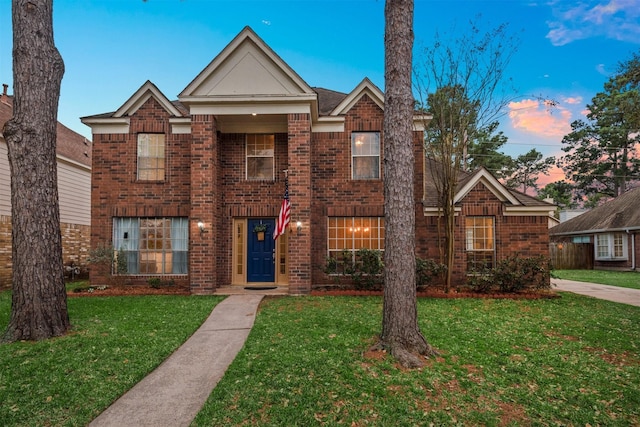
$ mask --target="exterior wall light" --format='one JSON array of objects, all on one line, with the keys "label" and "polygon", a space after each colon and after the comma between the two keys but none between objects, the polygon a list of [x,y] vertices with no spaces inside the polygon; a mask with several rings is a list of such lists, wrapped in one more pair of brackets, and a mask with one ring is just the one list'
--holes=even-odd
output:
[{"label": "exterior wall light", "polygon": [[299,234],[302,228],[302,222],[300,221],[298,221],[296,222],[297,234]]},{"label": "exterior wall light", "polygon": [[198,227],[200,231],[201,236],[205,231],[205,225],[203,221],[199,220],[197,224]]}]

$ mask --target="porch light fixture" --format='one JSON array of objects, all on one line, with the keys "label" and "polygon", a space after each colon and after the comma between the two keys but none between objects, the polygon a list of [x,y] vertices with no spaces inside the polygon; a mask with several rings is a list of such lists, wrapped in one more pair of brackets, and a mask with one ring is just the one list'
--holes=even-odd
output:
[{"label": "porch light fixture", "polygon": [[199,220],[197,224],[198,227],[200,231],[201,236],[205,231],[205,225],[203,221]]},{"label": "porch light fixture", "polygon": [[299,234],[302,228],[302,222],[300,221],[298,221],[296,222],[297,234]]}]

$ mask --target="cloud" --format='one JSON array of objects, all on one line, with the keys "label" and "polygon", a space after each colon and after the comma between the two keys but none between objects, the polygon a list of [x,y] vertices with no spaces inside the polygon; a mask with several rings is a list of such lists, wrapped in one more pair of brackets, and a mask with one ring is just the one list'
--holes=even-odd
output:
[{"label": "cloud", "polygon": [[263,24],[267,26],[271,26],[271,21],[267,20],[263,20],[261,21],[262,23]]},{"label": "cloud", "polygon": [[575,97],[569,97],[565,98],[562,100],[564,103],[572,105],[581,104],[583,99],[579,96]]},{"label": "cloud", "polygon": [[512,102],[508,105],[509,111],[508,115],[510,119],[513,128],[545,137],[561,138],[571,132],[570,123],[572,114],[569,110],[559,105],[551,108],[543,101],[532,99],[528,99],[517,102]]},{"label": "cloud", "polygon": [[552,11],[555,19],[547,22],[550,30],[546,36],[554,46],[562,46],[577,40],[600,36],[615,40],[640,43],[640,2],[636,0],[590,0],[585,2],[565,2],[559,1],[551,3]]}]

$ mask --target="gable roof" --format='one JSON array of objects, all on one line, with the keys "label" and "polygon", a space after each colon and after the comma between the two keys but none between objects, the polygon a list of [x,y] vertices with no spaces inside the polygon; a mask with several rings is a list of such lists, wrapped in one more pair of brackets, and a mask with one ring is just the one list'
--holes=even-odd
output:
[{"label": "gable roof", "polygon": [[[92,146],[91,141],[58,122],[56,130],[57,139],[56,140],[56,153],[59,158],[63,158],[90,168],[92,159]],[[4,93],[0,95],[0,132],[5,123],[13,117],[13,97]],[[4,139],[0,133],[0,138]]]},{"label": "gable roof", "polygon": [[[456,204],[460,204],[470,191],[479,184],[483,185],[497,197],[505,206],[505,214],[522,214],[545,215],[556,207],[552,204],[538,199],[515,190],[509,188],[504,185],[483,166],[471,172],[460,171],[454,199]],[[423,202],[425,211],[436,212],[438,209],[437,191],[435,182],[431,171],[436,170],[441,167],[440,163],[428,157],[425,160],[425,181],[424,185],[425,191]]]},{"label": "gable roof", "polygon": [[[178,101],[169,101],[149,80],[115,112],[82,117],[82,122],[90,126],[94,134],[113,133],[129,133],[129,118],[149,97],[153,97],[173,116],[170,120],[173,133],[188,133],[191,114],[212,114],[218,117],[218,130],[225,132],[243,132],[250,126],[255,130],[265,128],[287,130],[286,114],[307,112],[311,117],[313,132],[344,132],[344,115],[366,94],[382,109],[384,109],[384,94],[366,77],[348,94],[321,88],[312,88],[257,35],[248,25],[194,78],[178,96]],[[428,115],[417,113],[414,117],[414,130],[423,130],[430,119]],[[249,116],[254,118],[247,122]]]},{"label": "gable roof", "polygon": [[162,93],[151,81],[147,80],[117,111],[113,113],[112,117],[123,117],[133,115],[149,98],[153,98],[170,114],[175,117],[182,117],[183,115],[179,108]]},{"label": "gable roof", "polygon": [[628,191],[610,201],[587,212],[562,223],[550,229],[550,235],[559,235],[582,234],[613,231],[640,230],[640,187]]},{"label": "gable roof", "polygon": [[183,103],[201,98],[205,98],[282,97],[311,96],[315,97],[315,93],[307,83],[262,40],[250,27],[246,26],[196,77],[178,96]]}]

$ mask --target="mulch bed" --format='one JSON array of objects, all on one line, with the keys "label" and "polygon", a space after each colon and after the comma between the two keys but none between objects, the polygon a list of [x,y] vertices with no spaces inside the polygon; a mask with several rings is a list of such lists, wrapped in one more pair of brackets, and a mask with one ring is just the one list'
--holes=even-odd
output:
[{"label": "mulch bed", "polygon": [[106,296],[125,296],[148,295],[191,295],[189,288],[173,286],[174,287],[165,287],[153,288],[146,286],[111,286],[104,289],[97,287],[84,288],[80,291],[71,291],[67,293],[67,297],[83,297]]},{"label": "mulch bed", "polygon": [[[447,293],[441,290],[432,290],[428,291],[418,291],[416,295],[420,298],[440,298],[447,299],[458,298],[503,299],[528,299],[526,300],[560,298],[560,295],[553,291],[533,291],[513,293],[501,293],[497,292],[487,293],[462,292],[454,291]],[[314,296],[381,296],[384,292],[380,291],[349,290],[312,290],[311,295]]]},{"label": "mulch bed", "polygon": [[[68,297],[120,296],[153,295],[191,295],[190,291],[188,287],[181,287],[175,286],[154,288],[147,286],[110,286],[104,289],[97,287],[84,288],[79,291],[71,291],[67,293]],[[459,298],[504,299],[528,299],[526,300],[559,298],[561,296],[553,291],[534,291],[514,293],[478,293],[453,291],[446,293],[441,290],[431,290],[429,291],[418,291],[416,295],[420,298],[441,298],[446,299]],[[311,296],[382,296],[383,292],[379,291],[356,290],[350,289],[317,289],[311,291]]]}]

